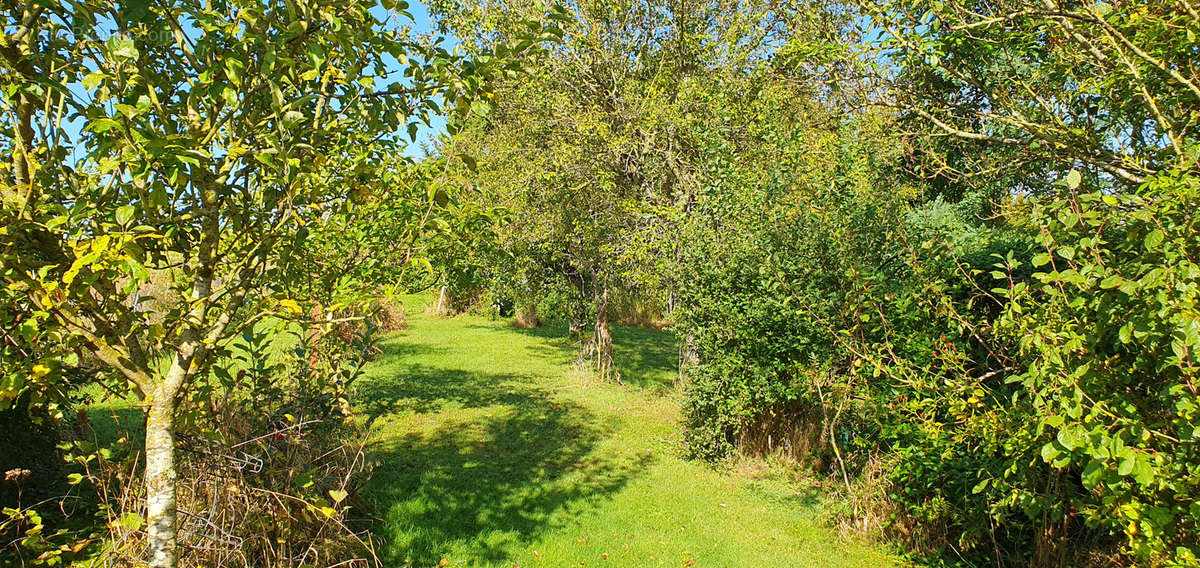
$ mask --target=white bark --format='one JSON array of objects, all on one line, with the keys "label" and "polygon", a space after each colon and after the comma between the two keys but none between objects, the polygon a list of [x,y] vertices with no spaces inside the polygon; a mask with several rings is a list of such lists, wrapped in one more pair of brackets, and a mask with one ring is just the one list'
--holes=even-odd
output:
[{"label": "white bark", "polygon": [[434,314],[438,316],[445,317],[452,316],[454,311],[453,308],[452,300],[448,286],[443,285],[441,288],[437,302],[434,308]]},{"label": "white bark", "polygon": [[[194,304],[189,314],[190,325],[183,331],[181,344],[163,381],[149,393],[145,439],[146,465],[145,475],[146,501],[147,561],[149,568],[176,568],[178,563],[177,538],[177,512],[176,489],[178,476],[175,464],[174,418],[177,396],[189,375],[196,357],[204,358],[206,350],[198,324],[203,321],[213,282],[212,259],[218,232],[208,232],[200,250],[201,265],[194,283],[192,297]],[[229,323],[234,307],[223,314],[210,331],[210,340],[218,337]],[[235,303],[243,296],[238,293]]]},{"label": "white bark", "polygon": [[146,465],[145,474],[146,496],[146,524],[148,547],[147,560],[150,568],[175,568],[177,564],[177,530],[175,444],[173,427],[174,409],[173,395],[151,400],[146,426]]}]

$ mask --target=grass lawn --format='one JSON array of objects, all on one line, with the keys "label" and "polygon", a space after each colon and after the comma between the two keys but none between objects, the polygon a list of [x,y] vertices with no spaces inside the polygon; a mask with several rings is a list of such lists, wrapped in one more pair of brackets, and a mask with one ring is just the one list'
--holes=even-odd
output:
[{"label": "grass lawn", "polygon": [[564,339],[565,329],[518,330],[502,322],[466,315],[448,319],[429,319],[414,298],[408,305],[411,329],[386,343],[385,352],[356,387],[356,400],[372,422],[376,440],[373,458],[379,462],[368,492],[384,522],[376,533],[387,541],[380,552],[386,566],[623,567],[637,566],[758,567],[882,567],[898,565],[895,559],[868,545],[843,540],[820,522],[817,499],[782,482],[727,473],[679,457],[679,409],[673,389],[675,346],[670,335],[636,328],[615,329],[616,359],[627,387],[598,383],[571,372],[574,347]]}]

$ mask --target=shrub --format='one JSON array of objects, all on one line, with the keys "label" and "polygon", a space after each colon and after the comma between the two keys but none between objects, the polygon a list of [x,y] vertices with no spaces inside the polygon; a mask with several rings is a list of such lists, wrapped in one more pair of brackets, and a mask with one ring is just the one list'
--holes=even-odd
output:
[{"label": "shrub", "polygon": [[[762,182],[712,188],[695,211],[680,265],[686,267],[678,294],[680,308],[673,315],[678,333],[694,346],[694,364],[687,366],[687,446],[693,454],[711,459],[727,453],[749,439],[744,434],[767,420],[798,432],[813,415],[821,416],[824,445],[817,452],[835,454],[828,416],[850,421],[854,410],[842,404],[850,385],[844,381],[856,356],[843,345],[850,335],[865,333],[873,314],[862,311],[864,295],[886,296],[905,284],[904,245],[898,233],[906,203],[898,195],[876,192],[872,185],[878,173],[871,169],[872,149],[857,140],[849,124],[830,141],[821,136],[825,132],[795,134],[797,138],[812,136],[810,153],[832,162],[825,167],[805,166],[831,178],[814,181],[815,171],[788,169],[806,161],[798,157],[765,171]],[[760,430],[760,437],[783,438],[783,432]],[[813,464],[826,465],[837,460],[818,455]]]},{"label": "shrub", "polygon": [[[847,241],[831,245],[828,255],[805,244],[833,238],[839,228],[810,224],[802,214],[793,219],[801,227],[784,239],[726,242],[728,268],[698,271],[682,324],[699,345],[688,388],[688,446],[695,455],[712,458],[732,450],[763,451],[762,437],[784,440],[809,416],[823,423],[804,459],[847,484],[847,498],[835,511],[848,526],[866,527],[904,542],[914,555],[935,562],[1021,566],[1086,566],[1115,562],[1152,566],[1196,566],[1200,458],[1193,428],[1199,411],[1195,352],[1200,346],[1200,316],[1195,308],[1200,288],[1200,232],[1193,212],[1200,210],[1200,180],[1190,173],[1160,175],[1135,194],[1081,193],[1064,189],[1060,197],[1011,199],[994,219],[978,221],[968,205],[932,202],[904,216],[896,237],[904,246],[846,258]],[[737,269],[765,247],[770,264],[757,270]],[[878,270],[897,251],[894,267]]]},{"label": "shrub", "polygon": [[[1026,406],[1036,418],[1024,424],[1017,436],[1028,440],[1026,452],[1038,454],[1069,489],[1043,498],[1055,519],[1078,515],[1092,529],[1123,535],[1129,552],[1146,564],[1200,565],[1200,450],[1195,425],[1200,415],[1200,392],[1196,353],[1200,350],[1200,224],[1195,215],[1200,208],[1200,178],[1189,172],[1158,175],[1137,194],[1110,195],[1096,192],[1032,203],[1028,222],[1038,230],[1039,252],[1028,261],[1037,270],[1027,282],[1009,278],[1004,268],[993,274],[999,282],[995,292],[1010,302],[998,322],[999,332],[1016,345],[1027,364],[1010,379],[1021,391],[1014,403]],[[991,495],[1010,502],[1022,499],[1020,488],[1003,476],[992,481]]]},{"label": "shrub", "polygon": [[[370,522],[365,504],[357,495],[371,472],[364,452],[368,431],[348,413],[347,391],[375,351],[374,332],[384,326],[373,323],[346,338],[340,322],[322,317],[314,323],[264,322],[248,330],[227,352],[208,379],[194,388],[180,407],[178,503],[180,518],[181,566],[282,567],[309,565],[378,565],[367,530]],[[93,515],[99,520],[90,528],[65,529],[20,543],[26,556],[97,557],[108,565],[137,566],[145,551],[143,469],[139,439],[140,419],[123,425],[114,413],[111,426],[91,427],[109,419],[80,414],[77,435],[59,446],[68,463],[73,495],[62,500],[81,516]],[[0,521],[0,528],[36,533],[45,521],[32,509]],[[383,308],[376,302],[373,315]]]},{"label": "shrub", "polygon": [[369,322],[375,327],[378,332],[383,333],[408,329],[407,315],[401,302],[393,298],[380,298],[371,304]]}]

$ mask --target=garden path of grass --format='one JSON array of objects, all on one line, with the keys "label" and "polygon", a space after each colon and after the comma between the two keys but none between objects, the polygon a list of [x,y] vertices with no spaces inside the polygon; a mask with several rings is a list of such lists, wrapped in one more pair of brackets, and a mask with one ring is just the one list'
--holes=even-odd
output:
[{"label": "garden path of grass", "polygon": [[411,329],[386,342],[383,354],[357,386],[356,400],[372,422],[375,440],[372,458],[379,462],[367,493],[383,522],[375,533],[386,541],[379,554],[386,566],[621,567],[895,567],[897,561],[866,544],[844,541],[822,523],[814,496],[799,494],[784,481],[731,474],[679,457],[679,410],[673,388],[675,348],[670,335],[637,328],[616,328],[616,356],[626,387],[598,383],[571,373],[572,347],[561,328],[518,330],[501,321],[465,315],[446,320],[424,317],[417,299],[408,300]]}]

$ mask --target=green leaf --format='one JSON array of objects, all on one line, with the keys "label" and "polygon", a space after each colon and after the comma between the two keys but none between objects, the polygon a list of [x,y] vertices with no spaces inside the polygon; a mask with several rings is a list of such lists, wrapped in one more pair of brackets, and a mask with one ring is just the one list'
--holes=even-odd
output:
[{"label": "green leaf", "polygon": [[1147,249],[1153,249],[1162,243],[1165,237],[1164,233],[1160,229],[1156,229],[1147,234],[1144,240],[1144,244]]},{"label": "green leaf", "polygon": [[343,490],[330,490],[328,493],[333,500],[335,504],[340,503],[348,496],[347,492]]},{"label": "green leaf", "polygon": [[240,59],[233,57],[227,57],[224,62],[226,75],[230,82],[235,85],[240,85],[242,81],[242,72],[246,64]]},{"label": "green leaf", "polygon": [[81,80],[84,87],[89,90],[93,90],[101,84],[107,76],[106,74],[99,72],[93,72],[88,74]]},{"label": "green leaf", "polygon": [[124,206],[116,208],[115,219],[118,225],[127,226],[132,218],[135,211],[134,206]]},{"label": "green leaf", "polygon": [[1097,486],[1102,482],[1104,474],[1104,464],[1098,460],[1092,459],[1085,467],[1081,475],[1081,480],[1084,486],[1088,488],[1093,488]]},{"label": "green leaf", "polygon": [[120,37],[112,37],[106,42],[105,47],[109,57],[115,60],[132,60],[138,58],[140,53],[136,48],[132,39]]},{"label": "green leaf", "polygon": [[1058,432],[1056,438],[1060,444],[1069,451],[1073,450],[1082,446],[1087,440],[1087,435],[1081,426],[1075,425],[1070,425]]},{"label": "green leaf", "polygon": [[306,488],[312,486],[314,483],[313,477],[311,472],[303,472],[297,476],[295,482],[298,486],[302,488]]},{"label": "green leaf", "polygon": [[449,196],[447,192],[443,189],[437,188],[433,195],[433,202],[440,207],[444,207],[449,201]]},{"label": "green leaf", "polygon": [[284,127],[291,128],[303,121],[305,117],[303,113],[295,110],[290,110],[284,113],[283,121]]},{"label": "green leaf", "polygon": [[459,157],[471,172],[474,173],[477,171],[477,163],[474,157],[467,154],[460,154]]},{"label": "green leaf", "polygon": [[972,494],[978,494],[982,492],[986,489],[989,484],[991,480],[989,479],[985,479],[976,484],[972,489]]},{"label": "green leaf", "polygon": [[1077,189],[1081,183],[1082,180],[1080,172],[1077,170],[1073,169],[1066,175],[1065,180],[1066,186],[1070,189]]},{"label": "green leaf", "polygon": [[96,133],[102,133],[118,127],[122,124],[116,120],[109,118],[101,118],[92,121],[88,124],[87,129]]},{"label": "green leaf", "polygon": [[1131,473],[1135,481],[1143,487],[1151,485],[1155,479],[1155,471],[1151,461],[1151,456],[1143,452],[1139,452],[1136,457]]},{"label": "green leaf", "polygon": [[1100,283],[1100,287],[1106,289],[1110,289],[1119,287],[1123,283],[1124,279],[1118,275],[1110,275],[1102,280]]},{"label": "green leaf", "polygon": [[142,526],[142,517],[136,513],[128,512],[121,515],[119,522],[120,526],[131,531],[139,530]]},{"label": "green leaf", "polygon": [[306,46],[306,51],[309,61],[314,68],[318,68],[325,62],[325,52],[321,45],[315,43],[311,43]]},{"label": "green leaf", "polygon": [[1046,463],[1050,463],[1060,456],[1061,452],[1052,441],[1043,445],[1041,451],[1041,456]]},{"label": "green leaf", "polygon": [[1117,473],[1122,476],[1128,476],[1133,470],[1137,459],[1132,455],[1121,459],[1118,465]]},{"label": "green leaf", "polygon": [[483,117],[488,115],[491,110],[491,106],[487,102],[479,100],[471,102],[470,108],[471,112],[478,116]]}]

